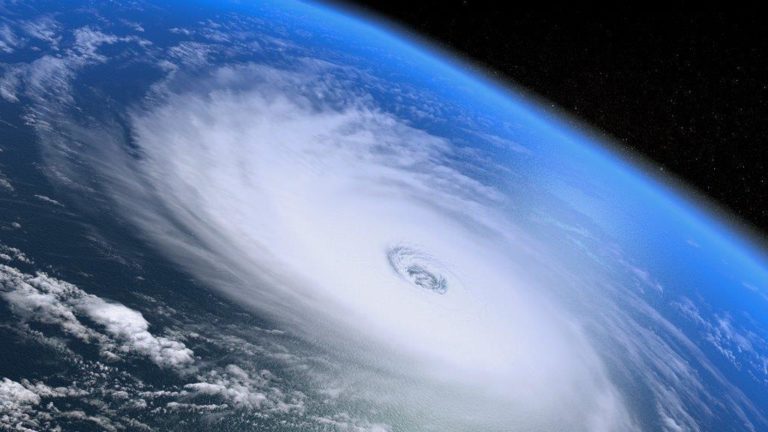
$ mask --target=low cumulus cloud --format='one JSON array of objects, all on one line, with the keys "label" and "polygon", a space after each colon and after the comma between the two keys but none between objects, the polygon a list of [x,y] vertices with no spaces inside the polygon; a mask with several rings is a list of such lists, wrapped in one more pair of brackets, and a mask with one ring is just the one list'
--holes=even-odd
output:
[{"label": "low cumulus cloud", "polygon": [[[117,359],[124,354],[136,354],[145,356],[159,366],[177,368],[191,364],[194,360],[193,352],[181,342],[160,336],[156,336],[149,332],[149,324],[140,312],[129,308],[121,304],[108,302],[99,297],[86,293],[74,285],[49,276],[44,273],[28,274],[6,265],[0,265],[0,296],[12,306],[14,312],[24,319],[58,326],[65,332],[83,341],[97,343],[101,348],[103,355],[109,359]],[[100,325],[95,327],[88,324],[82,318],[87,318]]]},{"label": "low cumulus cloud", "polygon": [[[102,430],[153,430],[137,418],[137,409],[143,419],[166,415],[207,414],[218,416],[235,412],[258,418],[289,416],[297,422],[323,423],[305,412],[306,397],[268,369],[257,366],[262,354],[253,352],[257,345],[227,333],[230,329],[216,328],[204,323],[195,329],[208,333],[207,338],[194,331],[186,331],[204,342],[206,352],[224,352],[236,358],[240,365],[226,362],[214,357],[200,359],[181,341],[151,333],[148,322],[142,313],[119,303],[109,302],[74,285],[43,273],[30,274],[6,265],[0,265],[0,299],[9,306],[18,336],[42,350],[54,348],[63,364],[76,366],[63,379],[55,374],[41,376],[36,370],[22,371],[22,378],[11,379],[0,375],[0,430],[56,430],[96,425]],[[129,361],[135,357],[147,359],[163,371],[174,373],[171,382],[151,383],[132,375]],[[99,347],[100,356],[84,357],[70,349],[76,340]],[[277,348],[270,350],[272,365],[290,366],[303,360],[286,354],[280,357]],[[0,249],[17,251],[11,261],[29,264],[30,260],[17,249],[1,244]],[[59,329],[65,336],[50,330],[41,331],[33,324],[45,324]],[[350,424],[366,424],[356,417]],[[104,411],[104,402],[109,403],[109,411]],[[273,331],[260,330],[271,337]],[[248,332],[253,333],[260,329],[250,328]]]}]

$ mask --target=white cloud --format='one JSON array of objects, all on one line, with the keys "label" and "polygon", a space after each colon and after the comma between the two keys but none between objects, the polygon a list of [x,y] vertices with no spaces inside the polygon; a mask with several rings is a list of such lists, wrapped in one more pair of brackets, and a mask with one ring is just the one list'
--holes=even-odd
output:
[{"label": "white cloud", "polygon": [[19,42],[11,27],[4,23],[0,25],[0,53],[12,53]]},{"label": "white cloud", "polygon": [[77,29],[73,32],[75,40],[72,49],[80,58],[92,61],[104,62],[108,59],[97,51],[103,45],[112,45],[119,42],[126,43],[135,43],[141,46],[148,46],[152,43],[145,39],[135,36],[118,36],[106,33],[94,28],[86,26]]},{"label": "white cloud", "polygon": [[181,64],[199,67],[208,64],[208,60],[210,55],[215,52],[216,46],[209,44],[194,42],[184,42],[172,47],[167,51],[170,58],[174,59]]},{"label": "white cloud", "polygon": [[[164,367],[181,368],[194,362],[193,352],[182,343],[165,337],[156,336],[149,332],[149,324],[139,312],[117,303],[110,303],[96,296],[84,292],[76,286],[41,273],[30,275],[5,265],[0,265],[0,296],[13,307],[14,312],[29,321],[34,321],[57,325],[65,332],[84,341],[100,344],[104,355],[110,358],[118,358],[121,353],[131,353],[145,356],[158,365]],[[87,317],[101,326],[94,328],[84,323],[81,317]]]},{"label": "white cloud", "polygon": [[[542,296],[520,264],[534,241],[498,211],[507,198],[496,189],[464,174],[447,140],[412,127],[372,105],[365,95],[342,87],[320,68],[317,76],[253,65],[240,68],[221,68],[207,81],[197,82],[189,92],[169,92],[161,87],[153,99],[163,103],[134,114],[131,120],[134,137],[144,156],[139,164],[120,149],[107,147],[114,139],[101,139],[100,152],[113,159],[104,175],[117,202],[132,207],[131,215],[149,238],[199,276],[232,297],[279,321],[293,332],[345,352],[362,365],[384,371],[408,367],[376,378],[384,388],[404,374],[420,383],[406,397],[431,399],[434,411],[448,420],[457,414],[454,404],[487,405],[473,420],[481,424],[525,417],[531,427],[581,424],[597,430],[636,429],[623,400],[589,341],[569,313]],[[438,272],[448,281],[447,291],[438,298],[398,277],[387,263],[387,250],[404,243],[432,257],[429,271]],[[187,387],[188,392],[217,394],[241,404],[258,405],[261,395],[228,373],[225,383],[213,378]],[[440,400],[438,387],[451,385],[456,399]],[[401,402],[379,395],[392,404]]]},{"label": "white cloud", "polygon": [[35,393],[28,390],[19,383],[5,378],[0,381],[0,407],[6,411],[13,409],[17,409],[21,405],[34,405],[40,403],[40,397]]},{"label": "white cloud", "polygon": [[[24,253],[20,249],[3,244],[0,243],[0,251],[14,260],[27,264],[33,264],[33,261]],[[21,225],[14,221],[11,225],[16,229],[21,228]]]},{"label": "white cloud", "polygon": [[19,383],[3,377],[0,381],[0,429],[5,430],[28,431],[30,432],[36,430],[40,427],[40,423],[36,421],[33,414],[35,406],[39,404],[41,400],[39,396],[35,392],[31,391]]},{"label": "white cloud", "polygon": [[72,31],[74,42],[58,50],[58,45],[61,38],[58,34],[58,26],[55,21],[48,19],[40,19],[23,25],[26,32],[36,38],[48,41],[56,48],[55,53],[48,52],[28,63],[4,65],[0,79],[0,96],[11,102],[17,102],[22,93],[36,103],[31,108],[33,115],[28,114],[28,118],[33,117],[36,109],[43,110],[39,114],[43,116],[50,114],[50,110],[72,103],[71,90],[71,81],[76,72],[87,66],[104,62],[109,59],[99,52],[100,46],[120,43],[135,43],[145,47],[151,42],[134,36],[117,36],[105,33],[90,27],[81,27]]},{"label": "white cloud", "polygon": [[53,18],[47,16],[43,16],[30,21],[21,22],[21,28],[26,34],[35,38],[49,43],[54,49],[56,49],[61,38],[59,32],[59,23]]},{"label": "white cloud", "polygon": [[683,297],[672,305],[686,318],[695,324],[701,332],[701,339],[709,343],[738,370],[746,369],[754,379],[759,382],[768,383],[768,372],[765,367],[767,357],[764,353],[768,350],[768,338],[764,337],[765,330],[758,327],[756,322],[746,313],[740,320],[735,320],[730,313],[714,311],[709,305],[703,304],[697,306],[690,298]]},{"label": "white cloud", "polygon": [[3,175],[0,172],[0,188],[7,190],[5,191],[13,192],[15,189],[8,179]]},{"label": "white cloud", "polygon": [[167,30],[173,34],[179,34],[183,35],[188,36],[192,35],[193,33],[190,29],[174,27]]},{"label": "white cloud", "polygon": [[42,201],[61,207],[63,207],[63,204],[56,200],[44,195],[36,194],[35,197],[36,198]]},{"label": "white cloud", "polygon": [[97,297],[89,296],[78,302],[77,308],[94,321],[102,325],[107,333],[122,344],[122,350],[139,353],[148,357],[155,363],[161,366],[174,367],[180,367],[190,364],[194,361],[193,352],[182,343],[168,338],[155,336],[148,331],[149,324],[142,314],[121,304],[109,303]]},{"label": "white cloud", "polygon": [[295,392],[287,395],[274,384],[272,374],[265,369],[254,375],[233,364],[229,364],[222,370],[214,370],[201,377],[202,381],[187,384],[183,387],[194,395],[218,396],[238,408],[244,408],[254,410],[300,414],[304,408],[304,395]]},{"label": "white cloud", "polygon": [[80,56],[99,61],[103,61],[107,59],[97,52],[101,45],[110,45],[124,39],[111,34],[107,34],[89,27],[81,27],[74,31],[75,40],[73,50]]},{"label": "white cloud", "polygon": [[7,66],[0,70],[3,72],[0,76],[0,96],[8,102],[14,103],[18,101],[18,89],[22,80],[25,68],[17,65],[18,66]]}]

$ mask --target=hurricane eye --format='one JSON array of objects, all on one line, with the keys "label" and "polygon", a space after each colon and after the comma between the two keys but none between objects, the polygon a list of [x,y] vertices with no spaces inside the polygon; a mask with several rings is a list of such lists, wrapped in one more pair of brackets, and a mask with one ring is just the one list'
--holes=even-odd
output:
[{"label": "hurricane eye", "polygon": [[402,246],[398,246],[390,249],[387,253],[387,257],[391,267],[400,277],[417,287],[428,290],[438,294],[445,294],[448,289],[447,279],[437,271],[435,262],[427,255],[415,249]]}]

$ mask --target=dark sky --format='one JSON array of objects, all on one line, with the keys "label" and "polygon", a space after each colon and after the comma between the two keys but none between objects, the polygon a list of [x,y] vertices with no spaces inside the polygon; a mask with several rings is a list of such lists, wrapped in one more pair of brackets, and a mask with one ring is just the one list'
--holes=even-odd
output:
[{"label": "dark sky", "polygon": [[398,25],[491,70],[499,79],[514,82],[612,137],[617,143],[635,150],[708,197],[766,235],[768,228],[768,29],[764,15],[757,10],[727,11],[697,6],[695,10],[623,7],[592,9],[541,7],[512,7],[513,2],[442,1],[438,2],[349,1],[343,3],[385,18]]}]

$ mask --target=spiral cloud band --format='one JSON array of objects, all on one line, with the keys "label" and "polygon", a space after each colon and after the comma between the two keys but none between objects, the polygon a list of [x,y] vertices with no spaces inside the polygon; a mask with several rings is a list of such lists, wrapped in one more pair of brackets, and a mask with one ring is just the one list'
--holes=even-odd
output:
[{"label": "spiral cloud band", "polygon": [[220,70],[185,90],[168,85],[156,91],[149,108],[136,109],[130,117],[134,147],[102,148],[113,197],[125,207],[148,238],[192,271],[233,298],[282,323],[297,334],[365,367],[391,372],[391,378],[422,383],[409,391],[414,399],[447,385],[455,396],[435,403],[437,407],[483,400],[494,406],[492,422],[514,421],[539,425],[583,424],[591,430],[632,424],[595,351],[567,312],[545,297],[519,263],[533,243],[496,209],[508,198],[501,192],[466,175],[451,158],[452,143],[407,124],[376,108],[364,95],[339,101],[340,84],[315,76],[254,65]]}]

